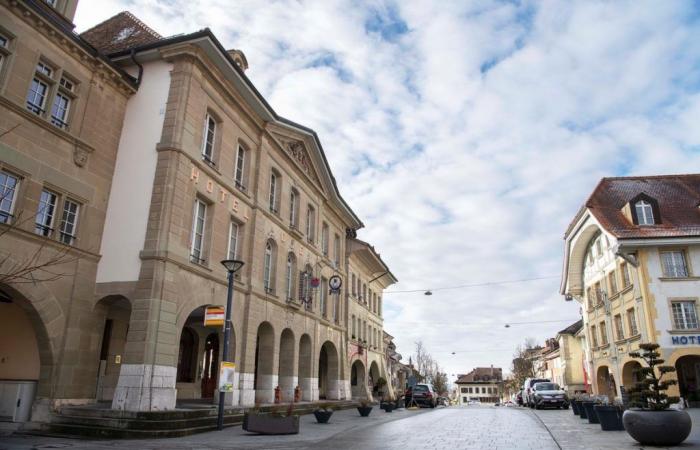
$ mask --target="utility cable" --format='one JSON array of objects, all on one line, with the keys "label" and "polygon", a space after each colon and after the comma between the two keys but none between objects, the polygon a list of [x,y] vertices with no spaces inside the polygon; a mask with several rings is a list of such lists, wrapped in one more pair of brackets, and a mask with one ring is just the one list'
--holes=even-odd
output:
[{"label": "utility cable", "polygon": [[540,277],[521,279],[511,280],[493,281],[444,287],[422,289],[402,290],[386,291],[382,294],[408,293],[421,292],[427,292],[458,289],[475,287],[499,285],[507,284],[511,284],[548,279],[559,278],[559,275],[555,275],[551,276]]}]

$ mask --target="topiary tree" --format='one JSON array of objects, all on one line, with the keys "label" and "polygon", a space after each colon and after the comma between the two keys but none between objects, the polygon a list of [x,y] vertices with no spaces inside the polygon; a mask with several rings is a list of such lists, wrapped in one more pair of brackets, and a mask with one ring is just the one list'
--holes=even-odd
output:
[{"label": "topiary tree", "polygon": [[[640,344],[640,351],[634,352],[629,352],[631,357],[642,359],[647,363],[648,367],[642,367],[635,370],[641,380],[636,382],[633,388],[629,390],[632,406],[642,407],[642,409],[659,410],[663,410],[668,409],[671,404],[676,403],[680,400],[678,397],[670,397],[664,392],[671,386],[677,384],[677,380],[673,379],[667,380],[661,380],[665,375],[676,371],[674,367],[661,365],[666,361],[660,358],[660,354],[657,350],[660,345],[653,343]],[[658,369],[658,377],[656,370],[654,369]]]}]

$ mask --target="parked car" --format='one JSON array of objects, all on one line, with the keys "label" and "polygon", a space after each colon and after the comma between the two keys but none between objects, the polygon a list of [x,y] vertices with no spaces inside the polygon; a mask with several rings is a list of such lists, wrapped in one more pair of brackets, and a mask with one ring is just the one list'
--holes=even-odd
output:
[{"label": "parked car", "polygon": [[536,409],[542,409],[546,407],[552,407],[568,409],[569,405],[569,400],[564,390],[562,390],[558,384],[550,382],[539,382],[534,384],[533,389],[533,399]]},{"label": "parked car", "polygon": [[437,404],[437,395],[434,390],[432,386],[428,384],[416,384],[413,388],[409,387],[406,391],[406,399],[410,402],[411,397],[414,402],[420,406],[422,405],[427,406],[434,409]]},{"label": "parked car", "polygon": [[542,382],[551,382],[551,379],[541,378],[527,378],[523,385],[522,396],[523,404],[533,409],[535,406],[533,395],[533,387],[535,383]]}]

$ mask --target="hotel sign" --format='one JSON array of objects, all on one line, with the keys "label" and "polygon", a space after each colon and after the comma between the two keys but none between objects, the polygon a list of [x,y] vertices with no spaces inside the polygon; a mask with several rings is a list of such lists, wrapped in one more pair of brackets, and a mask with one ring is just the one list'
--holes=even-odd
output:
[{"label": "hotel sign", "polygon": [[694,334],[689,336],[672,336],[671,339],[673,345],[700,345],[700,335],[695,336]]}]

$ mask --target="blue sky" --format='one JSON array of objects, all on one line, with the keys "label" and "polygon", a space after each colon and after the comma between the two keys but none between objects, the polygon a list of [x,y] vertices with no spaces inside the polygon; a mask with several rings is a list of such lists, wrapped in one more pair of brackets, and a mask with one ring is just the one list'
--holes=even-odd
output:
[{"label": "blue sky", "polygon": [[393,290],[407,290],[536,277],[555,277],[523,283],[437,291],[430,297],[418,293],[386,294],[386,330],[393,335],[406,359],[419,338],[451,375],[492,364],[508,369],[514,347],[528,336],[542,341],[569,323],[503,327],[508,322],[578,319],[578,308],[557,295],[565,228],[601,176],[696,172],[700,162],[700,17],[696,1],[472,1],[468,2],[298,1],[103,0],[80,3],[76,20],[80,31],[126,8],[164,36],[210,27],[226,46],[243,50],[251,66],[247,74],[280,114],[317,130],[343,194],[367,226],[359,235],[374,244],[401,282]]}]

